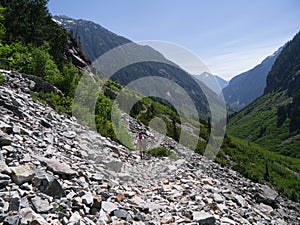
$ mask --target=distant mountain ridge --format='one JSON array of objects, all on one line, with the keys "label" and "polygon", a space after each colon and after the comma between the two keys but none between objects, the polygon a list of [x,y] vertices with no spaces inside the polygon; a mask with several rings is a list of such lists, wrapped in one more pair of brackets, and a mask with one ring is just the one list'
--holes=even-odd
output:
[{"label": "distant mountain ridge", "polygon": [[240,74],[231,79],[227,87],[223,88],[223,92],[225,100],[228,105],[235,110],[239,110],[246,106],[253,101],[262,95],[266,86],[266,82],[267,76],[273,65],[278,56],[282,50],[283,47],[281,47],[271,55],[264,59],[261,63],[250,70]]},{"label": "distant mountain ridge", "polygon": [[[203,83],[192,78],[190,74],[189,74],[167,59],[159,52],[148,46],[143,46],[135,44],[128,39],[113,33],[93,22],[84,20],[76,20],[66,16],[54,16],[53,19],[67,30],[72,33],[74,38],[80,42],[80,45],[83,51],[90,60],[93,61],[97,59],[106,52],[121,45],[132,43],[138,50],[136,54],[143,56],[149,55],[158,59],[164,63],[150,62],[146,62],[134,64],[120,70],[113,75],[112,79],[116,80],[123,85],[126,85],[133,81],[146,76],[157,76],[166,78],[175,82],[187,92],[193,100],[198,111],[202,118],[208,118],[209,110],[207,99],[202,89],[204,88],[208,94],[214,97],[212,98],[217,98],[217,96],[214,92],[209,90]],[[130,55],[126,56],[123,57],[131,57]]]},{"label": "distant mountain ridge", "polygon": [[267,77],[267,84],[263,96],[259,98],[244,109],[231,119],[227,128],[229,133],[237,137],[249,140],[255,142],[268,149],[284,155],[300,158],[300,75],[300,31],[294,38],[283,47]]},{"label": "distant mountain ridge", "polygon": [[216,75],[214,75],[208,72],[203,72],[202,74],[198,75],[193,75],[195,78],[201,81],[213,91],[217,94],[219,95],[223,88],[225,88],[228,84],[229,82],[220,77]]}]

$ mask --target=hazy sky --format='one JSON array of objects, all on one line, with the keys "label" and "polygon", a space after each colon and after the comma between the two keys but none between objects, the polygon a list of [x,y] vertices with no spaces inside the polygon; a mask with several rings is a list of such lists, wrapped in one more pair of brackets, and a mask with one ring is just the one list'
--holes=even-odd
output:
[{"label": "hazy sky", "polygon": [[76,19],[87,19],[95,22],[115,33],[135,41],[152,40],[166,41],[185,47],[198,55],[209,68],[212,73],[221,76],[227,80],[240,73],[250,69],[261,62],[265,57],[271,54],[288,41],[300,30],[300,0],[189,0],[91,0],[50,0],[48,5],[51,15],[66,15]]}]

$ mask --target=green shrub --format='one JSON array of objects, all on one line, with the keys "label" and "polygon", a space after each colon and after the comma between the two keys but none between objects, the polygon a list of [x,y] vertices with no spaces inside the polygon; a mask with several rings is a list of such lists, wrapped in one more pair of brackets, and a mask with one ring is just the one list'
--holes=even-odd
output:
[{"label": "green shrub", "polygon": [[158,147],[156,148],[150,149],[146,152],[149,154],[156,157],[175,157],[174,153],[171,151],[163,147]]},{"label": "green shrub", "polygon": [[31,95],[34,101],[43,103],[44,104],[48,105],[53,108],[53,109],[59,113],[62,113],[71,114],[72,112],[73,99],[69,97],[64,98],[57,94],[52,92],[50,93],[38,92],[40,93],[35,93]]}]

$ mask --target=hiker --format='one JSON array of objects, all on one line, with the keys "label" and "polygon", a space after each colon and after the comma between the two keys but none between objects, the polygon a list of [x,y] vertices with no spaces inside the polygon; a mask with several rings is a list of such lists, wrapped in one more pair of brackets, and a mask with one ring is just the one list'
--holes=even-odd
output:
[{"label": "hiker", "polygon": [[141,145],[142,149],[141,150],[141,157],[145,156],[147,145],[147,139],[148,137],[146,133],[144,131],[142,134]]},{"label": "hiker", "polygon": [[137,150],[141,150],[142,148],[142,138],[143,134],[141,131],[138,135],[137,149]]}]

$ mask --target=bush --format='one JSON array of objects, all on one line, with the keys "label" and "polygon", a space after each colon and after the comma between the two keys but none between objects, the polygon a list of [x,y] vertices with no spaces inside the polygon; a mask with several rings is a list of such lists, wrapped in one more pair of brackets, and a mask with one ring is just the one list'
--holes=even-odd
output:
[{"label": "bush", "polygon": [[71,115],[72,111],[73,99],[67,96],[68,97],[63,98],[57,94],[52,92],[50,93],[38,92],[40,93],[34,93],[31,95],[34,101],[43,103],[44,104],[48,105],[53,108],[56,112],[61,113],[65,113]]},{"label": "bush", "polygon": [[158,157],[175,157],[174,153],[171,151],[163,147],[156,147],[158,148],[154,148],[147,151],[147,153],[153,156]]}]

